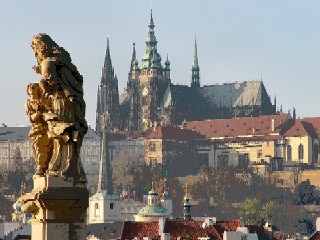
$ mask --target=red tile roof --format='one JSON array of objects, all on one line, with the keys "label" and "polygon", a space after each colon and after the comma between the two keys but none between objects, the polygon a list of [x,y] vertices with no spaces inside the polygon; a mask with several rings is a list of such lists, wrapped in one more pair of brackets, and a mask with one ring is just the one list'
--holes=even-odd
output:
[{"label": "red tile roof", "polygon": [[311,136],[309,137],[317,138],[318,135],[315,130],[312,124],[308,122],[307,122],[303,119],[295,119],[297,120],[293,120],[291,126],[288,130],[284,132],[284,136],[287,137],[296,137]]},{"label": "red tile roof", "polygon": [[308,239],[311,240],[320,240],[320,232],[318,231],[317,231]]},{"label": "red tile roof", "polygon": [[146,138],[149,139],[168,139],[182,141],[189,141],[197,139],[203,139],[206,137],[196,132],[186,129],[182,129],[178,127],[166,126],[164,127],[160,126],[162,127],[158,127],[151,132]]},{"label": "red tile roof", "polygon": [[179,237],[183,237],[189,239],[197,239],[200,237],[209,237],[213,236],[215,238],[213,239],[222,240],[223,238],[217,231],[214,226],[210,226],[205,228],[202,228],[202,223],[204,222],[196,221],[186,221],[182,220],[184,221],[166,221],[164,231],[166,233],[170,233],[171,239],[175,240]]},{"label": "red tile roof", "polygon": [[159,231],[159,223],[157,222],[133,222],[128,221],[124,222],[123,232],[121,238],[122,239],[133,239],[136,237],[142,238],[143,237],[150,237],[153,239],[158,239]]},{"label": "red tile roof", "polygon": [[289,114],[284,114],[280,115],[274,115],[255,117],[249,117],[229,119],[223,119],[200,121],[194,121],[186,123],[186,129],[194,130],[204,135],[208,138],[213,138],[232,137],[250,135],[269,135],[272,131],[272,119],[274,119],[274,132],[279,133],[281,129],[285,123],[289,118]]},{"label": "red tile roof", "polygon": [[[196,221],[174,220],[166,220],[164,228],[164,233],[169,233],[172,240],[175,240],[179,237],[190,239],[197,239],[200,237],[212,237],[217,240],[223,240],[223,233],[226,231],[236,231],[240,224],[240,220],[218,221],[213,225],[204,228],[202,227],[203,221]],[[158,222],[124,222],[123,233],[121,239],[132,239],[135,237],[150,237],[153,239],[159,239],[158,233],[159,227]],[[257,226],[248,226],[249,232],[252,233],[257,233],[259,239],[269,239],[263,227]]]}]

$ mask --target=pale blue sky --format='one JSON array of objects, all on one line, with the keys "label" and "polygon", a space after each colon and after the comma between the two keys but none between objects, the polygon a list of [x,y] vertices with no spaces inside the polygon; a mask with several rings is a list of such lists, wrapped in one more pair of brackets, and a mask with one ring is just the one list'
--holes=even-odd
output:
[{"label": "pale blue sky", "polygon": [[[167,52],[171,63],[172,83],[189,84],[190,80],[194,38],[197,34],[201,82],[206,85],[218,83],[253,80],[262,77],[266,88],[272,99],[276,94],[278,105],[282,104],[285,111],[295,106],[299,117],[320,116],[319,98],[320,80],[320,1],[316,0],[220,0],[153,0],[152,5],[155,24],[155,32],[158,42],[158,50],[164,60]],[[150,12],[151,0],[124,0],[92,1],[77,0],[69,1],[62,0],[48,1],[22,1],[1,1],[0,14],[0,83],[1,95],[0,108],[1,114],[0,121],[12,126],[25,125],[29,124],[25,114],[24,103],[27,98],[25,90],[28,83],[40,80],[31,68],[36,62],[30,44],[33,35],[39,32],[45,32],[70,53],[74,63],[84,77],[84,87],[87,110],[86,116],[89,123],[94,126],[95,122],[96,95],[97,87],[100,81],[107,40],[109,36],[113,65],[119,80],[119,91],[122,92],[126,84],[132,51],[132,42],[136,43],[137,56],[140,64],[145,47],[145,41]]]}]

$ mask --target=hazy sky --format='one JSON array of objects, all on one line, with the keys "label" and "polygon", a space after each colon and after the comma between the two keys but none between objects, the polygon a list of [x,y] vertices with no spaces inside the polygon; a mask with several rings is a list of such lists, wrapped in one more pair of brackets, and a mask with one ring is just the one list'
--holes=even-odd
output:
[{"label": "hazy sky", "polygon": [[155,23],[155,32],[158,42],[158,51],[164,60],[168,52],[171,63],[171,77],[173,83],[190,84],[191,68],[195,33],[197,36],[201,83],[206,85],[220,83],[253,80],[262,78],[266,88],[272,99],[276,94],[278,105],[282,104],[285,111],[295,106],[299,117],[320,116],[319,96],[320,82],[320,1],[316,0],[220,0],[152,0],[123,0],[93,1],[75,0],[35,1],[1,1],[0,14],[0,87],[1,91],[0,112],[0,121],[11,126],[29,125],[23,106],[27,98],[25,89],[29,82],[39,81],[40,75],[35,74],[31,68],[37,63],[29,44],[34,34],[40,32],[45,32],[70,53],[74,63],[84,78],[84,88],[87,107],[86,118],[93,127],[95,123],[96,97],[97,87],[100,81],[105,54],[107,39],[109,37],[113,65],[118,76],[120,93],[124,91],[132,53],[132,42],[136,43],[137,56],[140,64],[144,50],[151,5]]}]

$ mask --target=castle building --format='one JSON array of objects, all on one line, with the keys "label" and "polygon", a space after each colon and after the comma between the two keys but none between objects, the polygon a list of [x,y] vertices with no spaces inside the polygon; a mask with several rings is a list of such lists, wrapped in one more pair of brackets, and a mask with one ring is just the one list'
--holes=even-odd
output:
[{"label": "castle building", "polygon": [[118,129],[119,113],[119,99],[118,84],[118,80],[113,68],[111,58],[109,44],[109,39],[107,39],[107,45],[106,54],[104,62],[104,65],[102,69],[102,75],[100,85],[98,86],[97,97],[96,123],[96,132],[100,135],[102,135],[102,130],[101,128],[103,119],[102,118],[104,113],[106,113],[107,121],[107,129],[114,130]]},{"label": "castle building", "polygon": [[126,92],[119,96],[117,86],[117,80],[112,67],[110,55],[109,44],[107,48],[106,58],[101,81],[98,91],[98,98],[96,122],[97,125],[96,130],[100,133],[101,123],[101,116],[104,109],[110,114],[109,119],[108,128],[114,130],[118,129],[123,130],[135,131],[140,130],[144,131],[156,125],[179,125],[185,120],[190,121],[212,119],[234,118],[239,117],[269,115],[276,114],[276,100],[272,103],[263,83],[261,80],[242,82],[229,83],[218,85],[201,86],[200,81],[200,68],[198,58],[197,41],[195,38],[193,60],[191,71],[191,86],[171,84],[170,70],[171,72],[168,54],[163,66],[161,62],[162,58],[157,49],[157,42],[155,34],[155,26],[151,10],[146,41],[146,47],[140,67],[138,61],[134,42],[130,68],[128,75],[127,87]]}]

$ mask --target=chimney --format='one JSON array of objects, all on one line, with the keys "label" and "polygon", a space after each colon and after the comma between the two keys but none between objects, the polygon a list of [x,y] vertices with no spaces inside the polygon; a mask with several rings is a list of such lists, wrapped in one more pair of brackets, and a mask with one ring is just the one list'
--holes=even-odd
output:
[{"label": "chimney", "polygon": [[165,218],[159,218],[159,233],[160,237],[164,232],[165,220]]},{"label": "chimney", "polygon": [[275,130],[275,120],[273,117],[271,120],[271,131],[274,132]]}]

